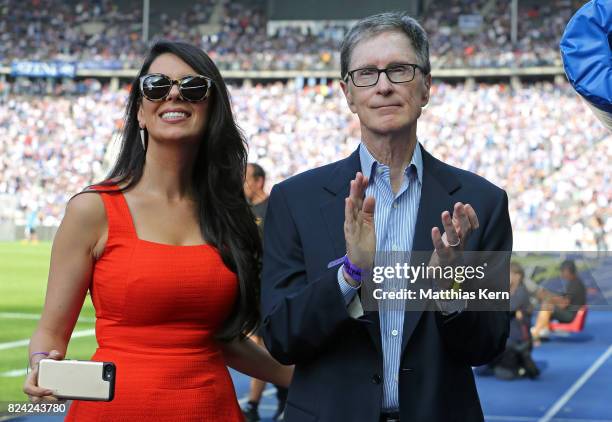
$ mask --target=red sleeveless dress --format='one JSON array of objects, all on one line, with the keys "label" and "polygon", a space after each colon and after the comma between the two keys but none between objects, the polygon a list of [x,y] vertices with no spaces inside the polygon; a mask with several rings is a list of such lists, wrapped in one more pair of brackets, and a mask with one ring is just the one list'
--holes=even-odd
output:
[{"label": "red sleeveless dress", "polygon": [[90,291],[96,314],[96,336],[98,347],[91,360],[115,362],[116,368],[115,399],[110,402],[73,401],[65,420],[78,422],[197,421],[243,421],[233,385],[218,343],[213,337],[231,312],[238,294],[237,276],[225,266],[217,250],[210,245],[176,246],[141,240],[137,237],[127,203],[122,193],[102,192],[110,188],[97,187],[104,202],[108,224],[108,239],[103,254],[95,264]]}]

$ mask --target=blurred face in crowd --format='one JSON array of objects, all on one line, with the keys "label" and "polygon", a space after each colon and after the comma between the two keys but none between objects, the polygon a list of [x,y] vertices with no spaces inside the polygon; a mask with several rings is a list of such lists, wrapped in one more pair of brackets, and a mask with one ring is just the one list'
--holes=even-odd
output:
[{"label": "blurred face in crowd", "polygon": [[572,270],[568,268],[562,268],[560,272],[561,277],[566,280],[574,280],[576,277]]},{"label": "blurred face in crowd", "polygon": [[[164,101],[151,101],[143,97],[138,114],[139,127],[148,129],[149,143],[153,139],[160,142],[195,141],[200,139],[206,127],[208,116],[208,111],[210,96],[202,102],[190,102],[182,100],[179,95],[178,87],[175,83]],[[148,73],[160,73],[168,76],[174,80],[178,80],[186,76],[199,74],[195,70],[178,57],[170,53],[164,53],[157,57],[151,64]]]},{"label": "blurred face in crowd", "polygon": [[244,190],[246,198],[250,201],[254,200],[255,195],[263,190],[264,180],[261,176],[257,178],[253,176],[254,170],[253,166],[247,164],[246,175],[244,185]]},{"label": "blurred face in crowd", "polygon": [[512,291],[516,289],[521,282],[523,278],[523,276],[520,272],[512,271],[511,269],[510,274],[510,286]]},{"label": "blurred face in crowd", "polygon": [[[351,111],[357,114],[361,124],[363,137],[367,137],[369,132],[379,136],[406,131],[414,127],[418,118],[421,114],[421,108],[428,103],[431,83],[431,76],[422,74],[420,70],[416,69],[414,78],[411,82],[399,83],[391,83],[384,72],[380,74],[379,79],[376,85],[367,87],[356,87],[350,78],[346,82],[342,82],[342,87]],[[357,43],[352,53],[348,67],[349,71],[366,67],[373,67],[381,69],[397,64],[419,64],[409,38],[401,32],[389,31],[366,38]]]}]

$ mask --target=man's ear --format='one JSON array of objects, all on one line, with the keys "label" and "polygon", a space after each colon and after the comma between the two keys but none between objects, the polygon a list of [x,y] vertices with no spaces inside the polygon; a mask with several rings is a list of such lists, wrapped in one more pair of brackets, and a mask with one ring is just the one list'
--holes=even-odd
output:
[{"label": "man's ear", "polygon": [[426,76],[423,79],[424,88],[422,98],[422,102],[421,107],[425,107],[428,103],[430,98],[430,91],[432,82],[432,78],[431,73]]},{"label": "man's ear", "polygon": [[349,85],[348,87],[348,83],[344,81],[340,81],[340,84],[346,99],[348,105],[350,110],[354,113],[356,113],[356,109],[353,101],[353,97]]}]

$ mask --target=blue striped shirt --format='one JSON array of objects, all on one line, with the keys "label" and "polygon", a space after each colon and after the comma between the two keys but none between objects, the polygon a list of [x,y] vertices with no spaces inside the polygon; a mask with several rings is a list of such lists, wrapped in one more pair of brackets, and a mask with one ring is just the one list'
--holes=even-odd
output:
[{"label": "blue striped shirt", "polygon": [[[366,196],[375,197],[375,210],[374,217],[377,251],[395,251],[402,252],[402,260],[409,262],[422,187],[423,169],[422,157],[419,144],[416,144],[411,162],[404,171],[402,183],[397,193],[393,193],[390,176],[390,166],[377,162],[362,142],[359,152],[362,171],[365,176],[369,178],[369,183],[366,189]],[[383,411],[394,411],[399,409],[398,381],[404,317],[404,311],[397,306],[403,306],[403,301],[393,304],[393,309],[384,309],[389,301],[380,302],[380,327],[383,356]],[[338,272],[338,282],[346,303],[350,303],[358,289],[351,286],[345,281],[341,266]],[[390,254],[376,254],[374,266],[394,266],[396,261]],[[386,290],[402,288],[391,281],[383,283],[381,287]]]}]

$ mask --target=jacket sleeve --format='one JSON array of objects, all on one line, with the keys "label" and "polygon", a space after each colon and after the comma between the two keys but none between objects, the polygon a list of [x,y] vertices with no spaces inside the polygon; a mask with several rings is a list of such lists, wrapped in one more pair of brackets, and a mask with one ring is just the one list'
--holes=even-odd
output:
[{"label": "jacket sleeve", "polygon": [[[436,313],[437,322],[446,346],[452,351],[453,355],[472,366],[478,366],[489,362],[498,355],[503,352],[509,332],[509,312],[503,309],[470,311],[469,309],[453,316],[445,317],[440,313]],[[487,272],[494,274],[497,290],[508,291],[509,279],[509,261],[512,248],[512,232],[508,209],[508,200],[506,192],[502,192],[495,208],[483,228],[483,233],[478,249],[483,252],[487,251],[496,253],[495,268],[487,267]]]},{"label": "jacket sleeve", "polygon": [[[262,335],[265,343],[272,356],[284,364],[295,364],[309,361],[316,356],[318,351],[329,341],[340,328],[351,320],[337,279],[338,265],[326,270],[317,279],[309,278],[307,273],[301,233],[299,232],[281,184],[276,185],[271,192],[266,219],[264,234],[264,258],[261,295],[262,321]],[[319,239],[322,243],[328,239]]]}]

